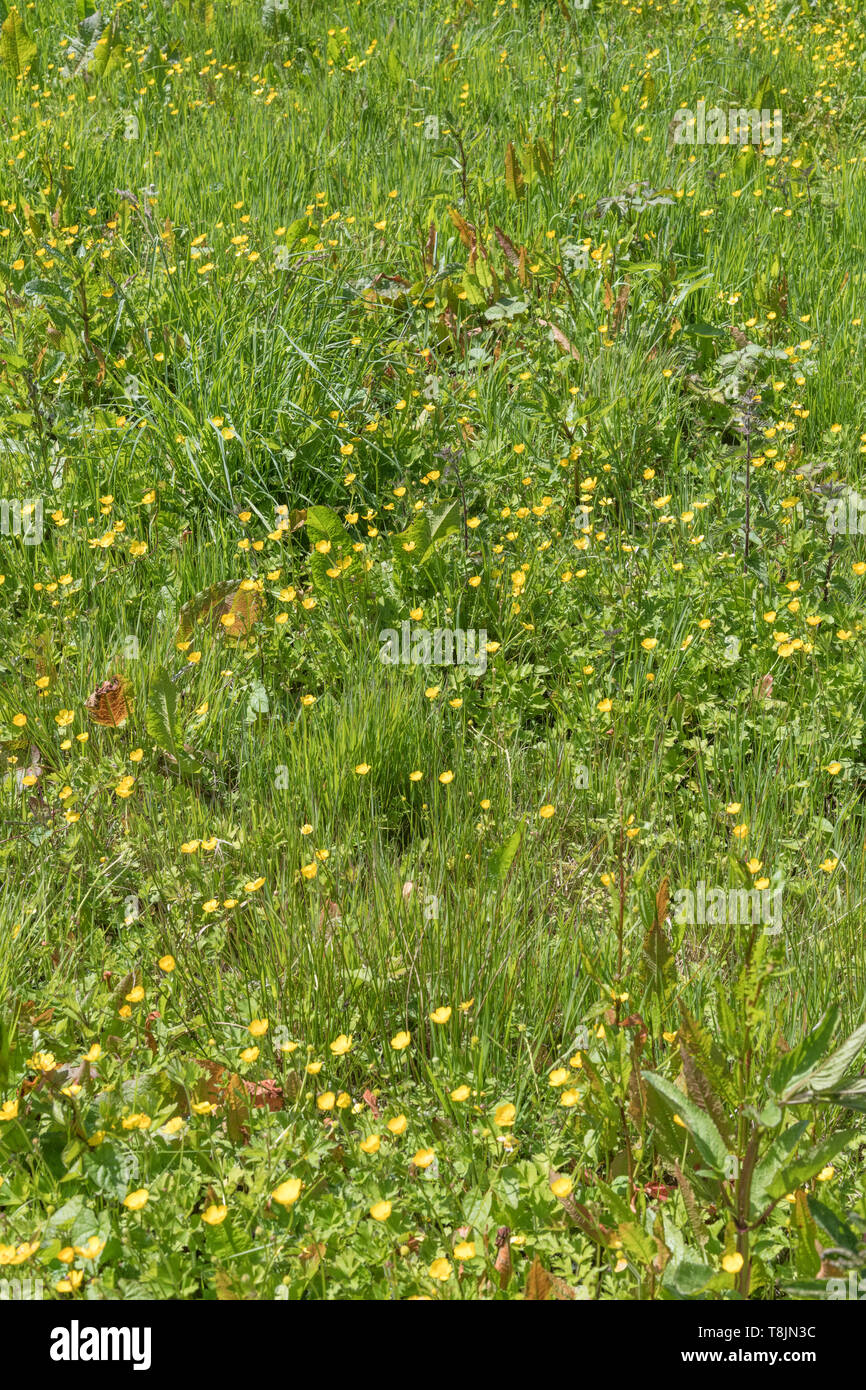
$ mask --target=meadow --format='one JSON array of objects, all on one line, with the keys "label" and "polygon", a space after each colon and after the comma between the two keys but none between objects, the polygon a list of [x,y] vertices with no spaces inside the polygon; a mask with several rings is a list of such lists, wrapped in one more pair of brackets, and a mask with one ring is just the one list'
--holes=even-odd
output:
[{"label": "meadow", "polygon": [[[863,595],[866,591],[864,300],[866,23],[855,5],[797,0],[590,0],[263,0],[0,0],[0,1278],[37,1280],[49,1300],[784,1300],[835,1298],[866,1266],[866,858]],[[771,112],[775,131],[713,141],[676,111]]]}]

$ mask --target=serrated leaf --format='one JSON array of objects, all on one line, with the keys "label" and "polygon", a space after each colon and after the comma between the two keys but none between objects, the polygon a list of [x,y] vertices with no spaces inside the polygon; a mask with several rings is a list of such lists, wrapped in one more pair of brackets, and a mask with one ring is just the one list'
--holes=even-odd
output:
[{"label": "serrated leaf", "polygon": [[730,1108],[735,1104],[736,1095],[726,1057],[710,1034],[686,1009],[680,1002],[681,1023],[678,1034],[680,1044],[690,1055],[718,1094]]},{"label": "serrated leaf", "polygon": [[729,1148],[734,1142],[730,1121],[719,1096],[715,1093],[709,1080],[697,1065],[685,1047],[681,1045],[680,1051],[687,1090],[691,1099],[710,1115]]},{"label": "serrated leaf", "polygon": [[181,740],[177,731],[175,721],[177,702],[177,692],[166,669],[160,669],[152,685],[145,715],[145,724],[148,734],[161,749],[178,759],[178,750]]}]

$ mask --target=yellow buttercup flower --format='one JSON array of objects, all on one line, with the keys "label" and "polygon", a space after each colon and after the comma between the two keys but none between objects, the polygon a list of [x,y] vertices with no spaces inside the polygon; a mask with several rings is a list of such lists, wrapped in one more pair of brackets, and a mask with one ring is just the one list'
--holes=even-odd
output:
[{"label": "yellow buttercup flower", "polygon": [[298,1199],[303,1185],[300,1178],[292,1178],[286,1180],[271,1192],[272,1200],[278,1204],[285,1207],[291,1206]]},{"label": "yellow buttercup flower", "polygon": [[150,1197],[149,1191],[145,1188],[141,1188],[128,1193],[123,1200],[123,1205],[131,1211],[141,1211],[147,1204]]},{"label": "yellow buttercup flower", "polygon": [[216,1226],[220,1224],[225,1220],[228,1213],[227,1205],[211,1204],[201,1213],[201,1220],[206,1224],[212,1226]]}]

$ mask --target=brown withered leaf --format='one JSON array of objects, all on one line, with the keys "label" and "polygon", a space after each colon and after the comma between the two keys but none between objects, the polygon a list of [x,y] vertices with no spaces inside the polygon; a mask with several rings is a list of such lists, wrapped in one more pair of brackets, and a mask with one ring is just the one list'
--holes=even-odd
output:
[{"label": "brown withered leaf", "polygon": [[512,1271],[512,1266],[510,1250],[510,1228],[504,1226],[497,1229],[496,1246],[497,1252],[494,1264],[494,1268],[499,1278],[500,1289],[504,1290],[509,1283]]},{"label": "brown withered leaf", "polygon": [[247,1093],[255,1108],[267,1108],[271,1113],[284,1109],[284,1098],[282,1088],[274,1079],[265,1079],[259,1082],[244,1081]]},{"label": "brown withered leaf", "polygon": [[435,267],[435,251],[437,236],[437,231],[435,223],[431,220],[424,248],[424,264],[425,270],[431,274]]},{"label": "brown withered leaf", "polygon": [[324,1258],[328,1248],[324,1242],[314,1242],[302,1250],[299,1257],[302,1263],[317,1266]]},{"label": "brown withered leaf", "polygon": [[339,904],[329,899],[322,908],[320,912],[318,925],[320,929],[328,922],[338,924],[341,922],[341,910]]},{"label": "brown withered leaf", "polygon": [[220,1098],[225,1108],[227,1133],[233,1143],[248,1143],[250,1135],[247,1122],[249,1121],[249,1109],[244,1085],[241,1079],[236,1073],[232,1073],[227,1084],[222,1090]]},{"label": "brown withered leaf", "polygon": [[494,233],[507,261],[511,264],[514,269],[519,269],[520,265],[520,254],[510,239],[502,230],[499,226],[494,225]]},{"label": "brown withered leaf", "polygon": [[669,878],[665,877],[662,881],[657,892],[656,899],[656,923],[660,925],[664,923],[666,919],[670,897],[669,892]]},{"label": "brown withered leaf", "polygon": [[476,235],[474,226],[466,221],[455,208],[448,206],[448,212],[451,219],[460,236],[461,240],[468,250],[473,251],[476,243]]},{"label": "brown withered leaf", "polygon": [[620,330],[626,311],[630,293],[630,285],[628,279],[626,279],[619,292],[613,308],[613,332],[615,336]]},{"label": "brown withered leaf", "polygon": [[247,636],[259,617],[262,605],[258,593],[254,590],[241,587],[234,594],[226,597],[214,610],[215,627],[217,622],[225,636],[237,641]]},{"label": "brown withered leaf", "polygon": [[559,347],[561,351],[571,356],[576,360],[580,361],[580,354],[576,348],[558,326],[548,320],[538,319],[539,326],[549,328],[554,343]]},{"label": "brown withered leaf", "polygon": [[524,1300],[529,1301],[546,1301],[551,1295],[551,1276],[541,1263],[540,1258],[536,1255],[528,1271],[524,1292]]},{"label": "brown withered leaf", "polygon": [[119,727],[125,723],[132,713],[133,705],[129,692],[131,688],[129,680],[120,675],[115,675],[100,684],[84,703],[85,712],[92,721],[103,726]]},{"label": "brown withered leaf", "polygon": [[175,636],[175,643],[189,639],[197,622],[209,617],[214,627],[220,627],[220,618],[234,613],[235,620],[227,629],[224,624],[221,629],[234,638],[244,637],[257,618],[260,607],[258,595],[255,590],[242,590],[236,579],[218,582],[196,594],[181,607],[178,614],[178,624]]}]

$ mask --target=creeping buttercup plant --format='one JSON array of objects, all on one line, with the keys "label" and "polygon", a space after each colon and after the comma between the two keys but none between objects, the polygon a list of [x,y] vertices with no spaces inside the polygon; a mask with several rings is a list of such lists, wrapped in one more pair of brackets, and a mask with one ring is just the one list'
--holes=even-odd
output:
[{"label": "creeping buttercup plant", "polygon": [[[848,4],[723,4],[427,0],[399,15],[383,0],[84,4],[0,2],[0,1259],[0,1275],[38,1277],[48,1298],[780,1300],[824,1297],[864,1264],[862,1021],[866,1015],[863,612],[866,577],[862,297],[864,16]],[[682,115],[722,101],[781,112],[771,142],[685,144]]]}]

